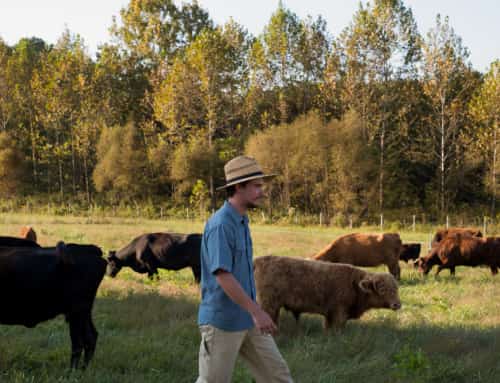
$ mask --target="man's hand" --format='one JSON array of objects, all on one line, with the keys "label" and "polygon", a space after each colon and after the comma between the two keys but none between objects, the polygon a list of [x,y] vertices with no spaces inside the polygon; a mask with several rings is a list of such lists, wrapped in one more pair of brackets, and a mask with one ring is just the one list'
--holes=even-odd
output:
[{"label": "man's hand", "polygon": [[255,308],[250,312],[253,320],[256,327],[261,333],[273,335],[277,332],[277,328],[275,324],[269,315],[259,306],[255,303]]}]

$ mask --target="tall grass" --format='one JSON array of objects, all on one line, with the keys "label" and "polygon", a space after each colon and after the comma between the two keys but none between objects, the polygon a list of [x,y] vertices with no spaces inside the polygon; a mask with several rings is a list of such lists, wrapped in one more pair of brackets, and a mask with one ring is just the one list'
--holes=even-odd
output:
[{"label": "tall grass", "polygon": [[[445,270],[440,277],[430,276],[424,280],[413,268],[403,264],[400,291],[403,308],[397,312],[382,310],[371,311],[357,321],[350,321],[340,334],[323,334],[320,316],[304,314],[298,325],[290,314],[282,312],[277,343],[290,367],[296,382],[451,382],[500,382],[500,278],[492,276],[487,268],[458,268],[456,277],[450,277]],[[94,309],[94,321],[99,332],[96,356],[87,371],[68,371],[70,342],[67,326],[62,318],[43,323],[32,329],[16,326],[0,326],[0,382],[51,382],[173,382],[194,382],[197,376],[197,362],[199,334],[196,324],[199,292],[190,271],[185,269],[178,272],[162,271],[160,281],[152,281],[129,270],[123,270],[116,279],[105,278],[99,290]],[[203,227],[202,221],[172,220],[145,220],[134,218],[91,218],[12,214],[0,216],[0,234],[16,235],[21,224],[33,224],[42,245],[53,245],[59,240],[80,243],[94,243],[106,251],[124,246],[136,235],[155,231],[200,232]],[[302,257],[313,253],[347,230],[334,228],[258,225],[254,222],[251,226],[256,256],[270,254]],[[428,242],[429,232],[402,231],[401,235],[404,241]],[[248,371],[239,361],[233,382],[252,382]],[[377,227],[367,227],[365,231],[376,231]]]}]

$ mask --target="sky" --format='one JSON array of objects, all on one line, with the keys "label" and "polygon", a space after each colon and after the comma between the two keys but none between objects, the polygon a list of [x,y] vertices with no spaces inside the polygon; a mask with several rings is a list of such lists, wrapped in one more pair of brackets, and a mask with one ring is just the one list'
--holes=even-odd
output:
[{"label": "sky", "polygon": [[[109,31],[113,16],[119,17],[119,10],[128,4],[128,0],[0,0],[0,36],[8,45],[13,45],[22,37],[39,37],[50,43],[55,43],[66,28],[82,36],[91,54],[95,53],[99,44],[110,40]],[[423,35],[434,25],[436,15],[449,16],[450,24],[462,39],[464,46],[470,50],[470,59],[474,68],[483,72],[487,70],[491,62],[500,58],[500,0],[405,0],[406,6],[411,7],[420,31]],[[278,5],[279,0],[198,0],[199,4],[208,11],[212,19],[221,25],[231,17],[255,35],[260,34]],[[302,18],[310,15],[314,17],[321,15],[327,20],[328,30],[336,37],[349,24],[358,6],[359,0],[283,0],[284,5]],[[177,5],[182,2],[176,0]]]}]

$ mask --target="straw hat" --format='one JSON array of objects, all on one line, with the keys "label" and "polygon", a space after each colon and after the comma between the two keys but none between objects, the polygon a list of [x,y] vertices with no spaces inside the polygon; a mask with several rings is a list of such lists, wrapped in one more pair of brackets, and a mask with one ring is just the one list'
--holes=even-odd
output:
[{"label": "straw hat", "polygon": [[224,167],[226,184],[217,188],[217,190],[221,190],[233,185],[235,185],[249,180],[274,177],[277,175],[275,174],[264,174],[261,168],[254,158],[246,156],[238,156],[227,162]]}]

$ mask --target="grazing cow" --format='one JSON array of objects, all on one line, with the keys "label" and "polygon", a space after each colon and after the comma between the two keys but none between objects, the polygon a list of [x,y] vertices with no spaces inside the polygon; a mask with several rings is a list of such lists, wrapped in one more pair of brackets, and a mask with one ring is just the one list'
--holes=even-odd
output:
[{"label": "grazing cow", "polygon": [[265,256],[254,259],[254,271],[257,294],[257,300],[263,309],[270,315],[274,322],[278,325],[280,308],[282,307],[293,312],[296,318],[303,312],[322,314],[325,318],[324,325],[325,331],[333,327],[338,330],[343,327],[348,319],[359,319],[363,313],[372,308],[384,308],[398,310],[401,306],[398,291],[398,284],[394,277],[387,273],[373,273],[345,264],[339,264],[295,258],[272,256]]},{"label": "grazing cow", "polygon": [[417,260],[419,257],[421,249],[421,244],[419,243],[408,243],[402,245],[403,248],[401,253],[400,254],[399,259],[402,261],[408,262],[410,260]]},{"label": "grazing cow", "polygon": [[129,267],[139,273],[146,273],[151,277],[158,273],[158,268],[162,268],[170,270],[178,270],[187,267],[191,267],[196,282],[199,283],[201,276],[200,260],[201,234],[188,234],[153,233],[142,235],[133,239],[131,243],[118,251],[109,251],[107,273],[111,278],[116,276],[122,267]]},{"label": "grazing cow", "polygon": [[98,287],[105,273],[106,263],[99,248],[92,245],[65,244],[60,241],[55,248],[0,247],[0,324],[13,325],[22,325],[31,328],[62,313],[68,322],[72,346],[70,367],[77,368],[83,351],[84,351],[84,368],[88,365],[94,354],[98,334],[92,321],[91,312]]},{"label": "grazing cow", "polygon": [[433,238],[431,244],[432,248],[448,236],[457,234],[468,235],[481,238],[483,236],[482,232],[478,229],[474,228],[467,228],[454,227],[446,229],[438,229],[435,234]]},{"label": "grazing cow", "polygon": [[20,237],[26,239],[31,240],[29,241],[37,242],[37,237],[36,233],[32,227],[30,226],[22,226],[20,230]]},{"label": "grazing cow", "polygon": [[437,275],[444,269],[449,269],[451,275],[455,275],[455,270],[456,266],[473,266],[485,265],[490,267],[492,275],[496,275],[500,266],[500,238],[494,237],[481,238],[459,233],[445,238],[437,245],[432,248],[426,257],[420,258],[418,263],[419,271],[426,275],[428,274],[434,265],[438,265]]},{"label": "grazing cow", "polygon": [[34,241],[22,238],[4,236],[0,236],[0,247],[29,247],[40,248],[41,246],[35,242]]},{"label": "grazing cow", "polygon": [[386,264],[390,272],[398,279],[400,278],[399,256],[402,249],[402,243],[399,234],[395,233],[374,234],[354,233],[339,237],[313,257],[314,259],[329,262],[350,264],[355,266],[370,267],[378,266],[382,264]]}]

